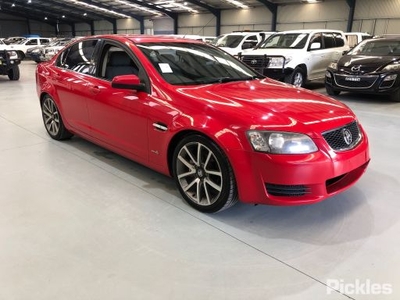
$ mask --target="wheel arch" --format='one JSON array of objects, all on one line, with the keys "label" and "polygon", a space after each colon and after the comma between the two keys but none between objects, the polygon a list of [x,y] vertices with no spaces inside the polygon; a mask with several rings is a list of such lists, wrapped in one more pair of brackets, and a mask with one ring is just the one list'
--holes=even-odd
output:
[{"label": "wheel arch", "polygon": [[296,66],[297,67],[293,69],[299,68],[303,70],[305,77],[306,80],[308,76],[308,72],[307,65],[303,63],[304,64],[300,64]]},{"label": "wheel arch", "polygon": [[176,133],[171,139],[168,145],[167,153],[167,157],[168,169],[170,175],[173,176],[173,169],[172,164],[173,158],[173,154],[179,142],[185,137],[192,135],[199,135],[209,140],[218,146],[223,154],[226,156],[234,171],[233,164],[229,156],[228,148],[231,149],[231,148],[242,149],[243,147],[241,142],[236,135],[232,134],[229,130],[220,129],[222,130],[215,130],[218,126],[209,126],[208,129],[214,129],[211,133],[207,133],[203,131],[198,130],[194,128],[190,128],[184,129]]}]

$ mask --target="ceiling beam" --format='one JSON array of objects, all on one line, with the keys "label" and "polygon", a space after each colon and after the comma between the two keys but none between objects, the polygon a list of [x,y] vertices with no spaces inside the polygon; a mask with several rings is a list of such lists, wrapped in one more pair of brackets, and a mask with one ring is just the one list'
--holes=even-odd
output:
[{"label": "ceiling beam", "polygon": [[[62,23],[67,23],[68,21],[61,19],[60,19],[58,14],[54,14],[54,12],[41,9],[37,9],[33,7],[26,8],[26,6],[21,5],[17,3],[13,3],[5,1],[3,1],[2,4],[2,11],[14,15],[21,14],[22,13],[24,17],[30,19],[38,21],[45,23],[50,23],[50,19],[55,21],[51,23]],[[43,19],[48,16],[48,20]],[[15,4],[14,8],[10,5]],[[7,3],[7,6],[3,5]]]},{"label": "ceiling beam", "polygon": [[351,32],[352,30],[354,20],[355,8],[356,4],[356,0],[346,0],[347,3],[349,7],[349,11],[347,27],[347,32]]},{"label": "ceiling beam", "polygon": [[265,0],[256,0],[261,3],[269,9],[272,14],[271,31],[276,31],[277,25],[277,24],[278,4],[274,3],[269,2],[271,1]]},{"label": "ceiling beam", "polygon": [[20,11],[18,12],[14,10],[9,9],[4,7],[2,7],[1,12],[12,15],[18,17],[24,18],[28,20],[33,20],[39,22],[48,24],[54,27],[56,26],[56,22],[47,21],[47,22],[37,17],[32,17],[30,14],[21,12]]},{"label": "ceiling beam", "polygon": [[216,36],[219,36],[221,31],[221,10],[214,7],[208,5],[204,3],[197,0],[185,0],[188,2],[194,4],[207,10],[211,12],[216,18]]}]

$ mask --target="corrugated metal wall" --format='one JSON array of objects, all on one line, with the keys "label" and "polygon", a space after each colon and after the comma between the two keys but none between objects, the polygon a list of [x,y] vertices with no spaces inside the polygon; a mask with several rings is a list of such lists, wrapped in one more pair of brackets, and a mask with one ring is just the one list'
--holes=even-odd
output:
[{"label": "corrugated metal wall", "polygon": [[[349,10],[346,0],[325,0],[324,2],[315,4],[296,4],[279,6],[277,30],[283,30],[313,28],[325,28],[346,30]],[[353,26],[353,31],[369,32],[376,35],[400,33],[400,0],[357,0]],[[272,21],[272,14],[266,7],[261,6],[245,10],[224,10],[221,14],[221,34],[238,30],[270,30]],[[179,16],[178,23],[178,33],[184,34],[215,35],[216,17],[211,14],[184,14]],[[4,37],[23,34],[27,33],[27,21],[11,16],[0,14],[0,36]],[[167,18],[157,19],[145,21],[145,33],[149,34],[156,33],[173,33],[173,23],[172,19]],[[131,19],[124,19],[117,22],[118,33],[140,33],[139,21]],[[34,22],[30,22],[31,31],[37,31],[42,35],[54,34],[55,30],[49,26]],[[112,25],[105,21],[95,22],[95,33],[112,33]],[[76,24],[76,35],[90,35],[90,27],[86,24]],[[60,34],[67,35],[71,30],[69,26],[65,26],[60,29]],[[11,21],[14,26],[9,26]]]},{"label": "corrugated metal wall", "polygon": [[353,29],[353,31],[357,31],[368,32],[375,35],[390,34],[400,33],[400,0],[357,0]]}]

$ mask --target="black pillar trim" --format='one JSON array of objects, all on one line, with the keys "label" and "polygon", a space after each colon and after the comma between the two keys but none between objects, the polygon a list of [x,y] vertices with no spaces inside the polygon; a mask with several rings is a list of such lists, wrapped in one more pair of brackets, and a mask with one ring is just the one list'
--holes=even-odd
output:
[{"label": "black pillar trim", "polygon": [[352,30],[354,20],[355,8],[356,4],[356,0],[346,0],[347,3],[350,9],[349,10],[348,20],[347,27],[347,32],[351,32]]}]

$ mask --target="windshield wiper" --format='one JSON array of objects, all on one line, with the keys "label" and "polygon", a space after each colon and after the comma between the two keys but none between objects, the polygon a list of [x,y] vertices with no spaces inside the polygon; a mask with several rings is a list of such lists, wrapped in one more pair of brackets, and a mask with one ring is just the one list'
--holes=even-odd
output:
[{"label": "windshield wiper", "polygon": [[254,75],[256,76],[240,77],[225,77],[213,78],[209,80],[205,80],[204,82],[205,84],[218,83],[224,83],[238,81],[242,81],[258,79],[265,78],[259,75]]}]

